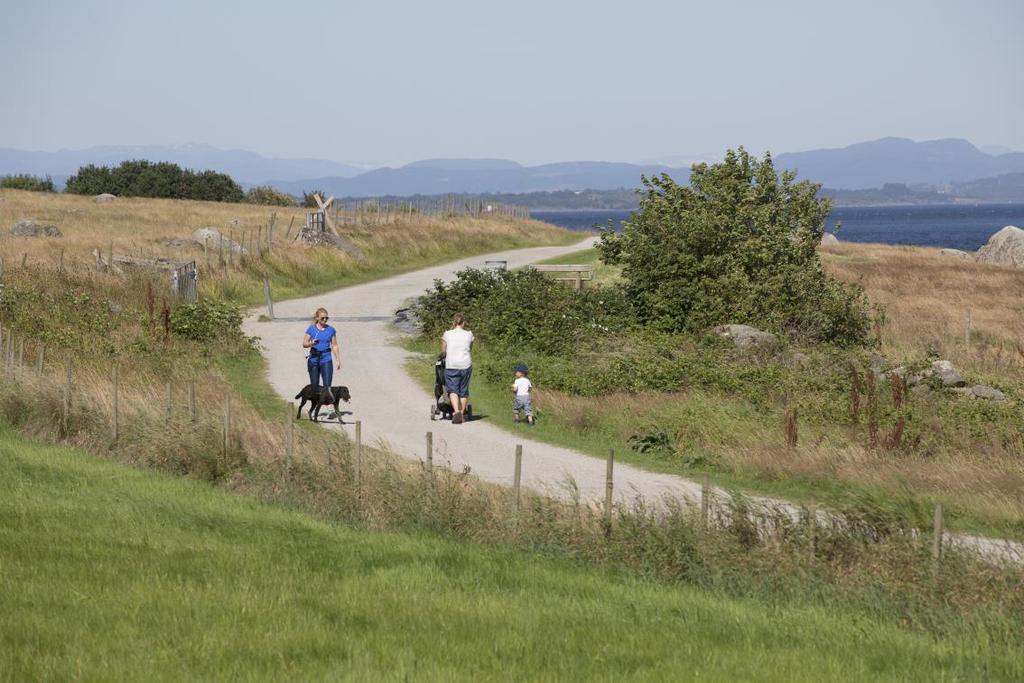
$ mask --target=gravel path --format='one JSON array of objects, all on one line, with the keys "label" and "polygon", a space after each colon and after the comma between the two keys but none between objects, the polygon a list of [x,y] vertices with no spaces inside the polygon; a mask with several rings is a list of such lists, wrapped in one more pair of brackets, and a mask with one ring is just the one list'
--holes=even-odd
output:
[{"label": "gravel path", "polygon": [[[476,257],[350,287],[307,298],[274,303],[275,322],[256,322],[261,309],[254,310],[242,325],[246,334],[260,337],[269,363],[268,379],[278,394],[290,401],[307,381],[302,335],[316,307],[325,306],[338,333],[343,365],[333,384],[348,385],[353,397],[342,425],[325,423],[325,429],[344,429],[352,436],[354,420],[361,420],[364,443],[379,446],[411,459],[424,459],[426,431],[433,431],[434,462],[458,470],[469,467],[473,473],[487,481],[508,485],[512,484],[515,443],[524,443],[522,482],[536,491],[565,498],[569,493],[566,483],[573,479],[584,501],[604,498],[606,461],[572,450],[525,439],[526,434],[514,435],[491,424],[491,419],[506,419],[505,414],[460,425],[428,418],[433,396],[411,379],[403,367],[410,354],[395,344],[399,334],[391,324],[393,313],[432,285],[434,279],[450,280],[459,269],[483,266],[485,260],[506,260],[510,269],[594,246],[595,237],[572,246],[527,248]],[[615,463],[615,498],[622,500],[639,495],[652,502],[668,496],[699,500],[701,484],[679,476],[649,472],[625,464]],[[1024,556],[1024,545],[965,536],[951,536],[949,541],[977,548],[985,555],[1021,560]],[[797,508],[783,501],[764,498],[756,499],[795,512]]]}]

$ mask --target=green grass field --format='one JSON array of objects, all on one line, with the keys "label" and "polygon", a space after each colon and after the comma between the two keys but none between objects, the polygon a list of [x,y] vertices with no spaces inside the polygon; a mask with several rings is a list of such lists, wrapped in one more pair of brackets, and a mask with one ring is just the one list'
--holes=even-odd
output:
[{"label": "green grass field", "polygon": [[131,469],[78,451],[30,444],[3,430],[0,434],[0,674],[3,680],[81,679],[107,680],[237,679],[472,680],[903,680],[1014,679],[1024,675],[1024,659],[968,632],[959,639],[941,639],[841,613],[726,598],[694,589],[640,582],[612,573],[431,536],[359,531],[215,490],[196,482]]}]

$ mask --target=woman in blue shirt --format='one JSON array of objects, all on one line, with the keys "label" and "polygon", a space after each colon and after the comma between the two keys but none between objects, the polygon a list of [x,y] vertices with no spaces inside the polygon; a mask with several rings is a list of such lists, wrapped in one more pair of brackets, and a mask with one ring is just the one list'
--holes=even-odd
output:
[{"label": "woman in blue shirt", "polygon": [[312,323],[305,332],[303,342],[303,348],[308,349],[307,369],[309,374],[310,384],[325,387],[331,387],[334,369],[340,370],[340,355],[335,327],[328,325],[328,312],[323,308],[319,308],[314,315]]}]

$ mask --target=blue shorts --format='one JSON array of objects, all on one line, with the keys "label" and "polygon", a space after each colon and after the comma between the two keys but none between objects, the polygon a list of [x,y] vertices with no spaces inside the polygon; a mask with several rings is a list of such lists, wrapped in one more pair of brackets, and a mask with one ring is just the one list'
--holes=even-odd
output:
[{"label": "blue shorts", "polygon": [[450,369],[446,368],[444,372],[445,384],[446,389],[449,394],[455,394],[461,398],[466,398],[469,394],[469,385],[472,372],[472,367],[464,369]]}]

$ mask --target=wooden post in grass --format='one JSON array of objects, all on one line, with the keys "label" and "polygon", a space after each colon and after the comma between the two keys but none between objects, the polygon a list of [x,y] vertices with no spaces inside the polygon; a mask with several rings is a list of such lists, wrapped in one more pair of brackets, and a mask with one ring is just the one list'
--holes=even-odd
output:
[{"label": "wooden post in grass", "polygon": [[112,417],[112,441],[116,444],[119,438],[119,366],[115,364],[113,370]]},{"label": "wooden post in grass", "polygon": [[614,449],[609,449],[606,466],[605,499],[604,508],[606,527],[610,532],[611,526],[613,499],[613,478],[614,456]]},{"label": "wooden post in grass", "polygon": [[965,346],[969,346],[971,337],[971,325],[972,321],[970,309],[967,309],[965,319],[965,332],[964,334]]},{"label": "wooden post in grass", "polygon": [[361,465],[362,461],[361,452],[361,421],[357,420],[355,423],[355,480],[357,503],[360,499],[361,495],[361,481],[362,469]]},{"label": "wooden post in grass", "polygon": [[61,431],[63,437],[68,436],[69,426],[69,420],[71,408],[71,394],[72,372],[72,359],[69,354],[66,365],[66,379],[63,391]]},{"label": "wooden post in grass", "polygon": [[428,474],[433,474],[433,433],[428,431],[426,434],[426,461],[425,466]]},{"label": "wooden post in grass", "polygon": [[16,378],[19,382],[23,378],[24,372],[23,365],[24,367],[24,339],[23,337],[19,339],[18,348],[18,354],[16,370]]},{"label": "wooden post in grass", "polygon": [[710,499],[710,486],[708,477],[704,476],[702,480],[701,489],[700,511],[701,517],[701,528],[707,530],[709,523]]},{"label": "wooden post in grass", "polygon": [[514,498],[514,505],[515,521],[517,525],[520,511],[521,472],[523,448],[521,444],[516,444],[515,449],[514,480],[513,484]]},{"label": "wooden post in grass", "polygon": [[108,272],[112,273],[114,268],[113,253],[113,241],[110,241],[109,245],[108,254],[107,268]]},{"label": "wooden post in grass", "polygon": [[222,453],[226,456],[229,450],[229,436],[231,421],[231,402],[230,397],[227,397],[225,403],[223,422],[223,432]]},{"label": "wooden post in grass", "polygon": [[37,352],[37,361],[36,366],[37,374],[41,377],[43,373],[44,361],[44,346],[40,345]]},{"label": "wooden post in grass", "polygon": [[197,410],[196,399],[195,384],[195,380],[190,380],[189,384],[188,399],[188,407],[190,420],[195,423],[197,419]]},{"label": "wooden post in grass", "polygon": [[271,287],[269,277],[264,274],[263,277],[263,285],[267,309],[267,314],[270,320],[274,320],[273,304]]},{"label": "wooden post in grass", "polygon": [[23,252],[22,260],[21,261],[21,266],[23,270],[26,267],[27,259],[27,252]]},{"label": "wooden post in grass", "polygon": [[290,472],[292,465],[294,454],[295,412],[295,406],[294,402],[289,402],[287,407],[288,413],[288,430],[286,438],[286,474]]},{"label": "wooden post in grass", "polygon": [[932,554],[933,560],[937,562],[941,558],[943,535],[943,529],[944,525],[943,512],[941,503],[936,503],[934,507],[933,532]]}]

